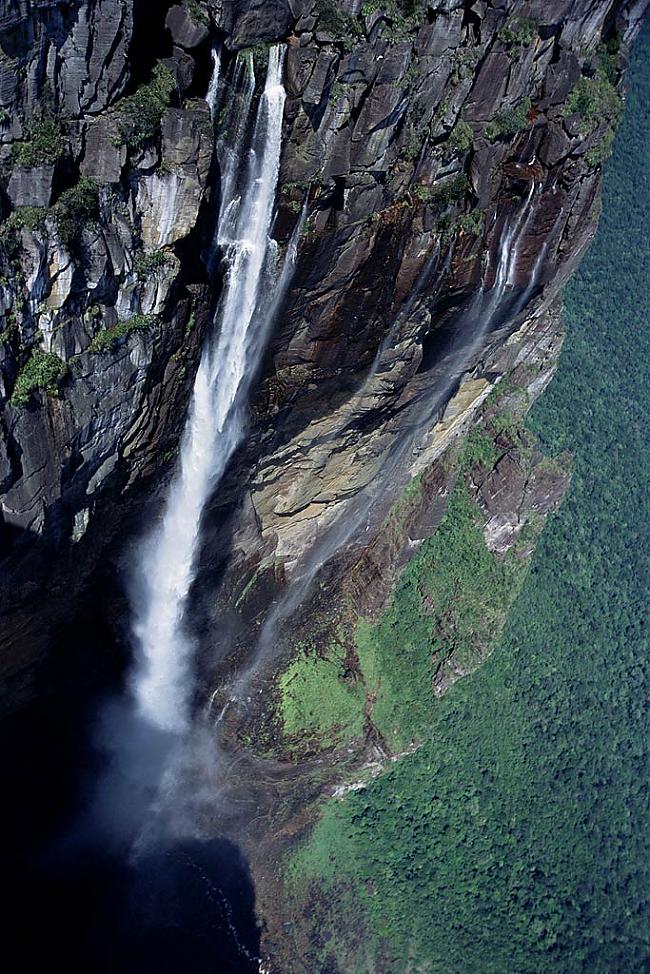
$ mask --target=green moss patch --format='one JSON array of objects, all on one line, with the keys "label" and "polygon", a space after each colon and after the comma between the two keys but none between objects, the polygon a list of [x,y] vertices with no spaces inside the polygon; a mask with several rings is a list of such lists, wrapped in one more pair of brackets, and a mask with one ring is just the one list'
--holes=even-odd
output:
[{"label": "green moss patch", "polygon": [[114,349],[119,341],[134,332],[145,330],[153,326],[158,319],[156,315],[135,315],[130,318],[120,322],[116,325],[95,335],[86,351],[93,353],[105,353]]},{"label": "green moss patch", "polygon": [[36,348],[20,371],[10,400],[12,405],[24,407],[29,403],[32,393],[38,390],[43,390],[53,393],[58,392],[58,384],[63,374],[66,365],[55,353],[48,353]]},{"label": "green moss patch", "polygon": [[359,734],[362,730],[363,718],[364,689],[346,665],[344,648],[339,645],[330,645],[322,656],[312,652],[303,652],[286,668],[279,681],[281,700],[280,714],[284,732],[288,737],[313,739],[323,746],[329,746]]}]

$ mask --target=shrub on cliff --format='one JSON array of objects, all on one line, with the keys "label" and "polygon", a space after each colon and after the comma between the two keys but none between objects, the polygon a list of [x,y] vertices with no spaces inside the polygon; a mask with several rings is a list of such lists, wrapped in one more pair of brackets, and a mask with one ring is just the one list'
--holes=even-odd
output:
[{"label": "shrub on cliff", "polygon": [[450,134],[448,139],[448,143],[451,148],[463,152],[467,151],[471,147],[473,138],[473,131],[470,125],[465,121],[461,119],[456,124]]},{"label": "shrub on cliff", "polygon": [[490,141],[494,141],[499,138],[512,135],[527,128],[529,124],[529,115],[532,106],[530,98],[526,97],[514,108],[504,110],[498,113],[485,127],[485,137]]},{"label": "shrub on cliff", "polygon": [[88,346],[87,351],[91,353],[104,353],[112,350],[120,339],[126,337],[135,331],[145,330],[153,325],[157,319],[157,315],[135,315],[130,318],[120,322],[113,327],[100,332],[94,337]]},{"label": "shrub on cliff", "polygon": [[377,12],[379,12],[392,19],[399,18],[410,18],[423,13],[424,5],[421,0],[382,0],[366,0],[361,9],[362,16],[369,16]]},{"label": "shrub on cliff", "polygon": [[13,406],[27,406],[33,392],[40,389],[55,393],[58,388],[58,384],[65,368],[64,362],[55,353],[46,353],[39,349],[35,349],[19,373],[10,401]]},{"label": "shrub on cliff", "polygon": [[0,247],[10,261],[18,260],[22,251],[22,243],[20,231],[24,228],[31,230],[40,229],[43,225],[48,212],[47,207],[34,207],[28,206],[15,209],[0,226]]},{"label": "shrub on cliff", "polygon": [[318,7],[318,29],[330,34],[337,40],[343,41],[361,37],[361,28],[355,17],[342,11],[337,3],[332,0],[320,0]]},{"label": "shrub on cliff", "polygon": [[579,129],[580,133],[586,136],[594,133],[604,121],[609,123],[602,134],[585,155],[585,159],[588,165],[593,168],[603,165],[611,155],[615,131],[621,119],[623,110],[623,100],[608,76],[608,68],[601,65],[594,77],[581,77],[569,95],[564,108],[564,115],[568,117],[575,115],[580,116]]},{"label": "shrub on cliff", "polygon": [[483,230],[484,222],[484,213],[478,209],[474,209],[460,216],[458,222],[459,227],[464,234],[475,236],[480,236]]},{"label": "shrub on cliff", "polygon": [[534,22],[527,18],[515,17],[498,30],[498,36],[508,47],[518,51],[531,44],[535,36],[537,28]]},{"label": "shrub on cliff", "polygon": [[422,202],[433,204],[439,208],[443,208],[464,198],[470,187],[470,182],[465,173],[460,173],[455,176],[440,182],[431,187],[417,184],[413,187],[413,195]]},{"label": "shrub on cliff", "polygon": [[620,120],[622,113],[623,105],[621,97],[613,84],[609,81],[604,72],[599,71],[595,77],[581,77],[569,95],[564,108],[564,115],[568,117],[575,114],[580,116],[579,128],[582,134],[588,134],[595,129],[604,117],[616,125]]},{"label": "shrub on cliff", "polygon": [[36,115],[24,125],[25,136],[24,140],[15,144],[12,150],[13,161],[18,165],[28,168],[32,168],[36,166],[56,163],[64,153],[65,145],[60,122],[51,116],[41,115]]},{"label": "shrub on cliff", "polygon": [[58,233],[62,243],[69,248],[73,243],[85,225],[96,218],[98,214],[98,196],[99,188],[93,180],[86,176],[82,176],[77,184],[64,192],[53,209],[53,213]]},{"label": "shrub on cliff", "polygon": [[133,268],[139,279],[146,279],[149,275],[166,266],[168,262],[168,256],[164,250],[157,250],[149,253],[139,253],[135,255],[133,262]]},{"label": "shrub on cliff", "polygon": [[165,109],[169,106],[172,94],[176,87],[176,81],[171,69],[159,63],[154,69],[151,81],[137,89],[133,94],[123,99],[117,107],[118,117],[119,145],[127,145],[129,149],[138,150],[157,136]]}]

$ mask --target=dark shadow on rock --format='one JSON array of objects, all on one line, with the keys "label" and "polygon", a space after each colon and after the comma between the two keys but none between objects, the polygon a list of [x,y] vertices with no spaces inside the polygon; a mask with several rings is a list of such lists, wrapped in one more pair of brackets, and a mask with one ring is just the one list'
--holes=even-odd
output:
[{"label": "dark shadow on rock", "polygon": [[0,723],[0,763],[3,773],[3,800],[0,804],[0,825],[4,839],[1,857],[7,904],[3,910],[3,947],[20,959],[20,970],[46,970],[59,965],[69,974],[127,974],[154,971],[158,974],[258,974],[259,936],[254,913],[255,893],[248,867],[235,843],[219,838],[203,841],[187,840],[147,847],[137,859],[128,859],[129,842],[110,841],[102,829],[89,827],[85,812],[105,771],[105,758],[95,749],[91,728],[102,698],[80,694],[73,685],[69,693],[53,696]]}]

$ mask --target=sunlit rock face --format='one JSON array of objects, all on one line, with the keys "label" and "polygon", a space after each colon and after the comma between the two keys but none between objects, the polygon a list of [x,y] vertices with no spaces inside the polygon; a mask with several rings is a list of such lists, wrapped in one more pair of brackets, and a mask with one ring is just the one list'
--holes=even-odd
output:
[{"label": "sunlit rock face", "polygon": [[[365,518],[366,494],[388,500],[464,430],[496,379],[514,367],[504,350],[510,337],[543,317],[587,246],[597,219],[601,148],[615,119],[615,95],[593,119],[569,111],[576,83],[606,70],[614,92],[645,4],[557,1],[521,4],[423,3],[408,17],[362,16],[360,4],[291,0],[159,4],[103,2],[0,3],[0,203],[3,219],[0,247],[0,362],[0,475],[3,563],[1,664],[15,702],[28,692],[58,623],[68,619],[103,551],[118,553],[140,526],[144,500],[157,498],[172,471],[202,344],[222,288],[217,206],[236,133],[222,128],[236,89],[237,51],[278,40],[286,45],[284,81],[286,92],[274,231],[282,253],[306,208],[292,281],[276,318],[267,352],[257,361],[246,435],[208,515],[203,562],[220,575],[223,592],[239,593],[256,573],[269,571],[274,583],[299,574],[304,560],[331,528]],[[207,104],[214,45],[220,45],[222,87]],[[514,525],[494,521],[489,531],[494,547],[504,544]],[[253,55],[259,97],[267,50],[257,46]],[[33,368],[34,351],[51,356],[47,375]],[[603,43],[623,43],[605,64]]]}]

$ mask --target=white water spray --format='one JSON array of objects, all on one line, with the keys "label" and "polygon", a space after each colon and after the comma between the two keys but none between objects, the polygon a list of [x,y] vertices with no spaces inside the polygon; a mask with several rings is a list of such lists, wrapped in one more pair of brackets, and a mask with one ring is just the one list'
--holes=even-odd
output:
[{"label": "white water spray", "polygon": [[216,120],[219,98],[221,81],[220,60],[221,62],[220,47],[213,47],[212,52],[213,70],[206,97],[206,101],[209,107],[213,125]]},{"label": "white water spray", "polygon": [[[246,162],[243,192],[229,212],[224,291],[218,315],[219,335],[206,344],[196,376],[188,420],[181,443],[179,468],[171,485],[161,523],[142,546],[132,592],[134,617],[133,631],[139,648],[131,686],[138,714],[156,728],[180,734],[189,723],[190,675],[193,645],[184,623],[188,594],[195,575],[202,511],[240,440],[244,429],[243,407],[266,336],[269,314],[258,307],[262,281],[276,252],[270,236],[278,174],[285,93],[282,83],[283,47],[271,48],[266,81],[259,105],[252,143]],[[236,120],[235,150],[242,151],[252,97],[252,65],[242,104],[246,113]],[[222,196],[222,209],[235,200],[239,159],[233,159],[222,180],[231,197]],[[217,83],[209,85],[215,99]]]}]

